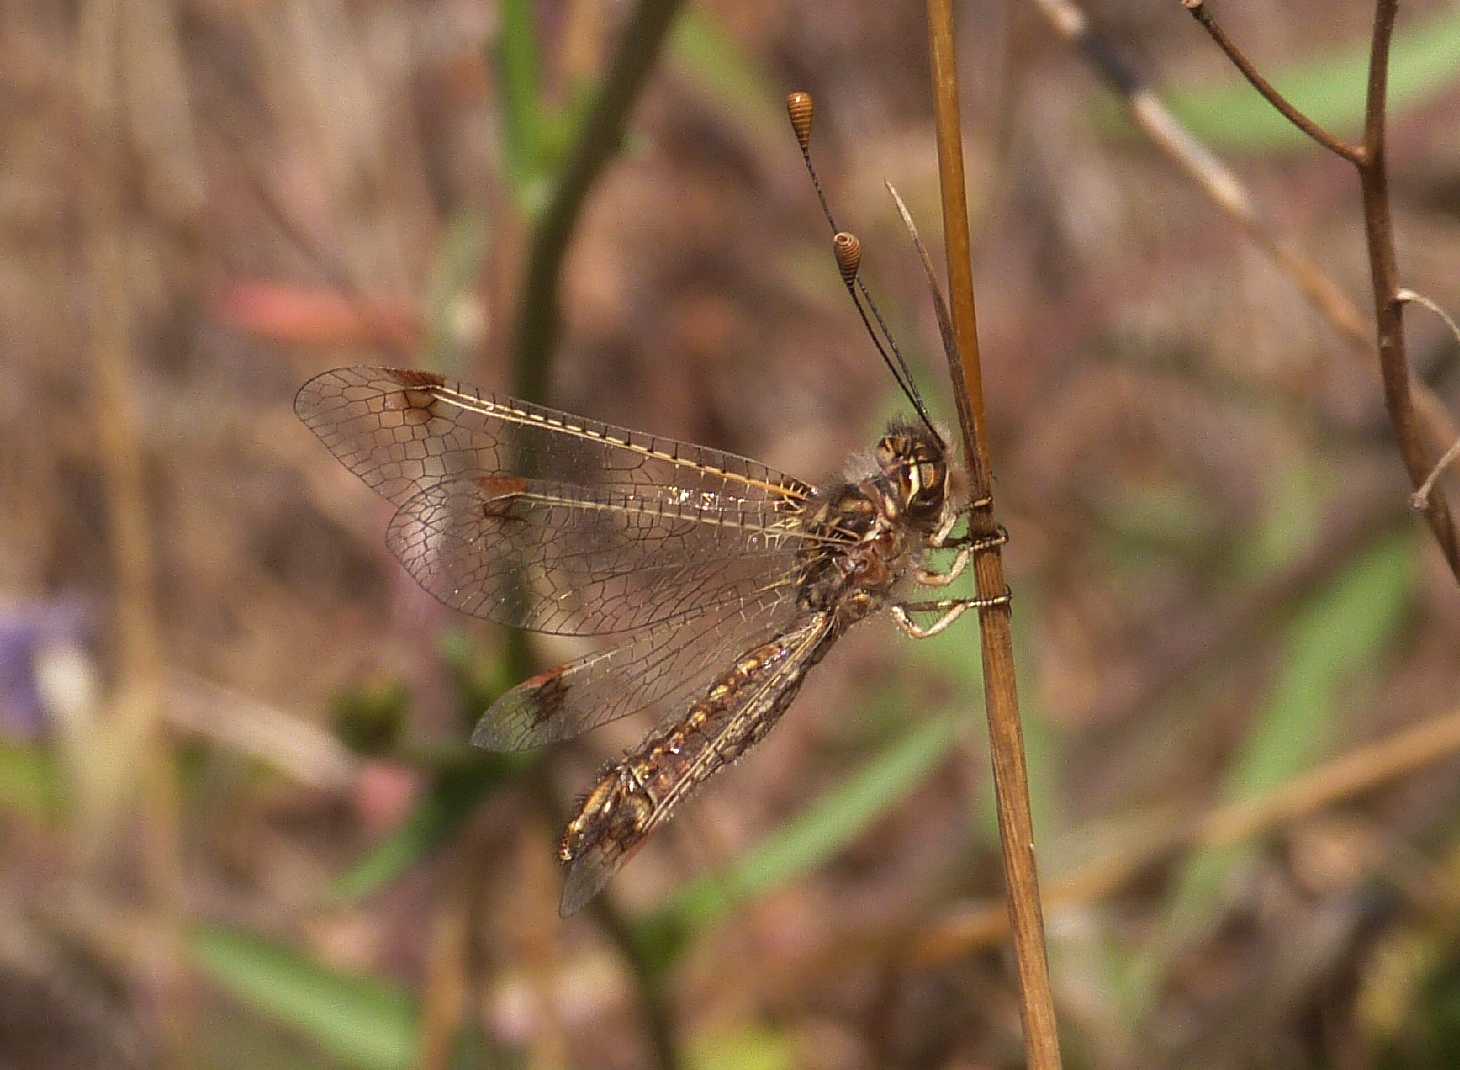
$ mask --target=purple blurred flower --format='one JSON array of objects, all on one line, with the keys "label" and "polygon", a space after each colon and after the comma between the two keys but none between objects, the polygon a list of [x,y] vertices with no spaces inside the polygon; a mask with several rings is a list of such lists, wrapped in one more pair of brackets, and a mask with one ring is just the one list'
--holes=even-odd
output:
[{"label": "purple blurred flower", "polygon": [[0,736],[30,740],[42,734],[46,727],[46,711],[36,676],[37,659],[49,646],[83,646],[90,633],[90,612],[82,601],[71,599],[47,603],[30,603],[0,609]]}]

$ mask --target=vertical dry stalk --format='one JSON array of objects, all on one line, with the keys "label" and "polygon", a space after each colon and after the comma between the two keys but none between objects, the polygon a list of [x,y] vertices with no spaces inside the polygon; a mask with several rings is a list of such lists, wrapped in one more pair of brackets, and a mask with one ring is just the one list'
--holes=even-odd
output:
[{"label": "vertical dry stalk", "polygon": [[[1362,158],[1356,162],[1360,179],[1375,305],[1378,352],[1386,405],[1413,488],[1417,491],[1427,480],[1435,462],[1420,434],[1410,387],[1410,375],[1403,324],[1403,301],[1399,295],[1398,274],[1389,196],[1385,144],[1388,72],[1391,39],[1398,5],[1397,0],[1377,0],[1372,43]],[[1460,581],[1460,551],[1450,511],[1442,494],[1434,488],[1426,499],[1425,515],[1453,573]]]},{"label": "vertical dry stalk", "polygon": [[[1123,99],[1134,124],[1223,210],[1297,287],[1306,301],[1336,329],[1352,351],[1367,360],[1374,344],[1366,318],[1329,273],[1261,210],[1256,199],[1235,173],[1172,114],[1150,88],[1147,79],[1097,33],[1083,9],[1073,0],[1034,0],[1054,30],[1078,48],[1100,78]],[[1444,449],[1458,437],[1455,427],[1441,399],[1424,382],[1413,382],[1411,388],[1416,415],[1431,449]],[[1233,47],[1200,4],[1193,12],[1226,50]],[[1352,161],[1358,150],[1346,145],[1340,155]],[[1325,133],[1317,142],[1326,146],[1332,139]],[[1264,81],[1260,84],[1276,96],[1276,91]],[[1284,100],[1284,115],[1293,108]]]},{"label": "vertical dry stalk", "polygon": [[[91,759],[77,764],[87,782],[78,786],[82,796],[83,861],[95,864],[115,846],[114,825],[131,814],[121,801],[139,786],[141,790],[141,853],[145,876],[167,945],[163,958],[170,968],[179,962],[183,881],[179,847],[179,804],[167,748],[159,728],[163,698],[161,641],[158,633],[150,527],[146,514],[145,481],[132,386],[132,323],[123,212],[118,191],[127,154],[122,125],[122,31],[129,13],[118,0],[94,0],[82,9],[77,57],[77,86],[88,165],[80,175],[79,195],[92,309],[90,322],[94,414],[107,503],[107,520],[116,576],[115,621],[117,677],[115,713]],[[161,1004],[169,1010],[159,1023],[172,1059],[181,1058],[188,1015],[175,973],[163,978]]]},{"label": "vertical dry stalk", "polygon": [[[1386,120],[1389,58],[1398,0],[1376,0],[1362,144],[1347,144],[1308,118],[1266,81],[1210,14],[1203,0],[1182,0],[1183,4],[1252,85],[1269,103],[1315,141],[1355,166],[1359,177],[1374,301],[1378,356],[1386,407],[1413,490],[1423,487],[1436,463],[1421,427],[1427,418],[1420,412],[1411,382],[1402,317],[1404,301],[1400,294],[1388,185],[1386,147]],[[1425,498],[1424,514],[1452,573],[1460,581],[1460,548],[1448,504],[1437,488]]]},{"label": "vertical dry stalk", "polygon": [[[1029,1067],[1041,1070],[1060,1067],[1061,1061],[1045,947],[1026,766],[1015,678],[1010,607],[1007,603],[982,607],[979,612],[987,715],[1010,920],[1021,988],[1021,1012]],[[986,431],[963,166],[954,27],[950,0],[928,0],[928,18],[947,269],[958,360],[949,361],[975,499],[990,495],[992,481]],[[996,546],[974,557],[976,589],[980,598],[995,599],[1006,591],[1001,551]],[[993,535],[995,527],[990,509],[975,510],[970,523],[974,535]]]}]

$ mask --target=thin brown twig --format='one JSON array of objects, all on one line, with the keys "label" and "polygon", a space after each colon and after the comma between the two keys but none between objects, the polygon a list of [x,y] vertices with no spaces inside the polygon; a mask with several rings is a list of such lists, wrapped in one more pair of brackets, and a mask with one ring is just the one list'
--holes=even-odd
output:
[{"label": "thin brown twig", "polygon": [[[1329,275],[1258,212],[1255,202],[1239,179],[1171,114],[1140,78],[1091,27],[1089,19],[1074,0],[1035,0],[1053,27],[1086,55],[1102,78],[1125,99],[1136,125],[1178,164],[1289,276],[1312,305],[1362,354],[1372,353],[1373,340],[1360,314]],[[1460,436],[1443,402],[1424,383],[1411,384],[1403,354],[1403,332],[1394,286],[1392,223],[1389,218],[1383,143],[1383,99],[1387,85],[1388,46],[1393,10],[1387,21],[1376,16],[1375,49],[1382,45],[1384,56],[1373,53],[1364,145],[1357,156],[1337,152],[1358,167],[1364,190],[1365,217],[1375,287],[1381,367],[1384,371],[1386,408],[1413,486],[1420,486],[1432,468],[1428,455],[1445,449]],[[1428,500],[1425,514],[1450,569],[1460,579],[1460,558],[1448,505],[1437,495]],[[1219,28],[1208,12],[1202,11],[1204,26]]]},{"label": "thin brown twig", "polygon": [[[1093,29],[1084,11],[1072,0],[1034,0],[1053,28],[1083,53],[1099,77],[1125,101],[1133,123],[1223,210],[1296,286],[1304,298],[1350,344],[1347,351],[1368,360],[1374,341],[1364,316],[1329,273],[1265,215],[1241,179],[1181,123],[1147,86],[1147,81]],[[1441,450],[1460,435],[1443,402],[1423,382],[1414,385],[1414,403],[1432,449]]]},{"label": "thin brown twig", "polygon": [[[1185,820],[1170,812],[1145,815],[1126,824],[1125,848],[1100,853],[1099,858],[1049,885],[1047,903],[1051,910],[1068,910],[1105,901],[1168,858],[1193,847],[1228,847],[1271,833],[1331,806],[1341,804],[1460,754],[1460,709],[1423,722],[1386,739],[1366,745],[1324,763],[1261,796],[1225,804]],[[908,924],[861,932],[790,971],[787,985],[802,985],[882,955],[888,947],[906,948],[908,964],[927,969],[988,949],[1007,937],[1010,922],[1002,903],[971,903],[930,926],[919,917]]]},{"label": "thin brown twig", "polygon": [[1364,148],[1346,143],[1307,116],[1291,103],[1257,71],[1249,59],[1231,40],[1220,25],[1211,16],[1203,0],[1182,0],[1182,4],[1203,27],[1238,69],[1265,99],[1297,128],[1324,148],[1361,167],[1364,161]]},{"label": "thin brown twig", "polygon": [[1435,483],[1438,479],[1460,455],[1460,439],[1457,439],[1445,452],[1437,462],[1430,474],[1421,485],[1411,496],[1411,506],[1417,511],[1423,511],[1428,504]]},{"label": "thin brown twig", "polygon": [[[1435,464],[1420,434],[1410,383],[1410,374],[1403,323],[1403,301],[1399,298],[1398,275],[1388,183],[1386,144],[1386,120],[1389,55],[1398,0],[1376,0],[1366,108],[1363,161],[1358,165],[1374,296],[1380,368],[1386,404],[1413,490],[1423,486]],[[1454,575],[1460,580],[1460,549],[1450,511],[1442,492],[1432,488],[1426,499],[1424,513]]]},{"label": "thin brown twig", "polygon": [[[1127,851],[1111,855],[1054,884],[1049,891],[1050,906],[1070,907],[1105,899],[1172,853],[1195,846],[1214,848],[1242,843],[1391,782],[1460,753],[1460,710],[1455,710],[1331,760],[1259,797],[1225,804],[1187,822],[1165,821],[1168,832],[1145,835]],[[931,966],[966,954],[1002,938],[1005,922],[997,905],[989,904],[966,911],[924,932],[913,945],[912,959],[920,965]]]},{"label": "thin brown twig", "polygon": [[[1378,354],[1386,407],[1413,490],[1423,487],[1434,467],[1430,445],[1454,441],[1456,434],[1436,436],[1437,406],[1425,391],[1412,388],[1403,327],[1403,301],[1400,296],[1388,184],[1386,140],[1388,69],[1398,0],[1376,0],[1362,145],[1348,147],[1320,130],[1288,104],[1253,69],[1250,61],[1232,44],[1200,0],[1182,0],[1259,92],[1302,131],[1354,165],[1359,175],[1367,245],[1373,291]],[[1424,500],[1423,512],[1453,575],[1460,581],[1460,544],[1446,499],[1432,487]]]},{"label": "thin brown twig", "polygon": [[[1001,554],[997,546],[974,557],[976,591],[986,602],[979,613],[987,717],[1006,886],[1006,899],[1020,983],[1021,1012],[1028,1066],[1041,1070],[1059,1068],[1061,1059],[1046,952],[1013,653],[1010,605],[990,602],[1007,592]],[[957,62],[951,0],[929,0],[927,6],[948,283],[957,352],[948,354],[974,500],[989,498],[992,483],[977,328],[959,110]],[[991,509],[979,508],[970,517],[970,532],[976,536],[992,535],[996,528]]]},{"label": "thin brown twig", "polygon": [[[1437,462],[1423,483],[1411,497],[1411,507],[1421,512],[1426,506],[1435,483],[1455,460],[1460,457],[1460,436],[1457,436]],[[1460,327],[1450,315],[1432,299],[1407,288],[1401,288],[1395,293],[1396,300],[1405,303],[1416,303],[1429,310],[1444,323],[1456,341],[1460,343]]]},{"label": "thin brown twig", "polygon": [[123,799],[140,787],[142,871],[159,923],[166,967],[157,975],[169,1013],[157,1023],[165,1040],[165,1065],[180,1063],[191,1015],[176,969],[180,954],[184,880],[180,847],[180,810],[170,753],[159,729],[163,699],[162,662],[144,463],[134,389],[133,304],[127,260],[126,222],[120,192],[129,146],[122,119],[124,5],[97,0],[83,7],[77,59],[78,86],[89,165],[80,176],[80,205],[91,298],[91,347],[94,414],[106,495],[108,532],[116,579],[114,606],[118,676],[116,712],[92,758],[76,764],[85,770],[82,859],[94,865],[117,846],[114,830],[129,810]]}]

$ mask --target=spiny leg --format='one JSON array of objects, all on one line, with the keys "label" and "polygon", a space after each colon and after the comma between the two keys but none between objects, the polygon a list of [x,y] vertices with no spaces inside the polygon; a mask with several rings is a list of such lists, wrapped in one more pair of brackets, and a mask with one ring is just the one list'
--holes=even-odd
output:
[{"label": "spiny leg", "polygon": [[[924,639],[938,635],[971,608],[982,608],[1012,604],[1012,593],[1006,589],[1004,594],[991,598],[947,599],[938,601],[914,602],[892,605],[891,610],[894,621],[901,630],[911,638]],[[940,612],[944,614],[932,624],[925,627],[914,622],[909,615],[914,612]]]},{"label": "spiny leg", "polygon": [[974,554],[1005,544],[1008,540],[1007,530],[1000,524],[992,535],[964,540],[956,540],[949,545],[957,545],[961,547],[949,569],[943,572],[927,568],[919,568],[915,574],[918,584],[929,587],[945,587],[952,583],[963,573]]}]

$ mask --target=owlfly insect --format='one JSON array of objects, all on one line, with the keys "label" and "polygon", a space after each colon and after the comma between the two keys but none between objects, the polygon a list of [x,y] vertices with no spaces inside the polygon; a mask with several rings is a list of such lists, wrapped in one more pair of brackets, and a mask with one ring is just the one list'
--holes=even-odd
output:
[{"label": "owlfly insect", "polygon": [[[603,770],[567,825],[558,853],[569,868],[560,909],[565,918],[586,903],[693,791],[764,738],[792,703],[807,673],[849,628],[883,608],[909,637],[935,636],[968,609],[1008,599],[909,599],[910,587],[944,588],[962,573],[974,553],[1003,541],[1003,532],[982,540],[951,535],[961,515],[991,503],[967,501],[960,474],[903,367],[892,369],[916,416],[892,424],[869,455],[854,458],[843,477],[813,484],[738,455],[555,411],[423,371],[358,366],[329,371],[305,383],[295,399],[296,413],[342,463],[397,508],[386,535],[390,549],[422,588],[453,609],[497,622],[550,634],[611,637],[609,646],[526,680],[495,701],[475,729],[471,742],[493,750],[518,750],[563,740],[627,715],[650,715],[657,725],[639,745]],[[929,569],[923,557],[941,547],[958,551],[946,572]]]}]

